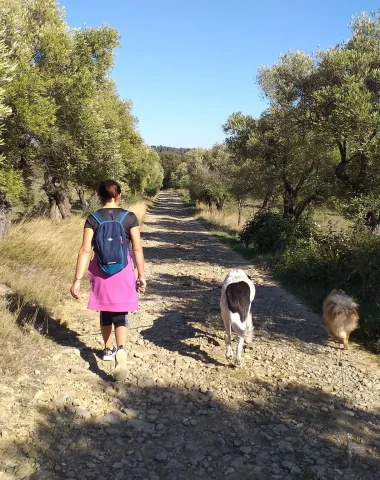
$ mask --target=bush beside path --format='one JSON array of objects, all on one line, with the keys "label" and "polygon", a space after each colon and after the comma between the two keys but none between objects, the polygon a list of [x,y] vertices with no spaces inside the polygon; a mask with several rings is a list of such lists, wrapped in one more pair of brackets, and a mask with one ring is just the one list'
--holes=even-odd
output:
[{"label": "bush beside path", "polygon": [[[233,479],[341,479],[364,480],[380,479],[380,372],[376,358],[353,344],[347,352],[326,342],[321,319],[265,275],[210,235],[174,193],[161,193],[152,211],[147,215],[143,230],[143,239],[147,264],[148,292],[141,297],[141,310],[130,315],[129,375],[125,383],[113,383],[111,362],[100,361],[101,347],[97,314],[86,310],[86,299],[70,303],[70,320],[67,327],[50,318],[48,324],[49,339],[41,343],[35,360],[15,378],[0,384],[0,479],[144,479],[148,480]],[[244,351],[244,367],[236,370],[224,358],[224,337],[219,312],[220,285],[229,269],[243,267],[258,286],[253,308],[255,330],[253,342]]]}]

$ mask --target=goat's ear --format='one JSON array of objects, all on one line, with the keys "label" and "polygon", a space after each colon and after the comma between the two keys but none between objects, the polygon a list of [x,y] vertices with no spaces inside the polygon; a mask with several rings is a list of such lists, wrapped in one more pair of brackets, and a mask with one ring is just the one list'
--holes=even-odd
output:
[{"label": "goat's ear", "polygon": [[247,276],[252,282],[252,277],[248,275]]}]

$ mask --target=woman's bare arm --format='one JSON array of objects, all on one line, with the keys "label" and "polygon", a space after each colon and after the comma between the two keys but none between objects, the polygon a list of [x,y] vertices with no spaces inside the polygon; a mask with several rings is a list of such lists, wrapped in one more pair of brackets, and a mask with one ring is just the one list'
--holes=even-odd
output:
[{"label": "woman's bare arm", "polygon": [[92,251],[92,240],[94,233],[93,229],[89,228],[84,229],[82,245],[79,251],[77,261],[75,277],[73,284],[70,290],[71,293],[74,298],[79,298],[80,288],[80,282],[83,277],[88,266],[88,264]]},{"label": "woman's bare arm", "polygon": [[138,275],[139,289],[141,292],[145,291],[146,283],[144,276],[144,258],[142,245],[141,240],[140,232],[140,228],[141,227],[137,226],[130,229],[130,235],[132,243],[133,252],[134,252],[137,270]]}]

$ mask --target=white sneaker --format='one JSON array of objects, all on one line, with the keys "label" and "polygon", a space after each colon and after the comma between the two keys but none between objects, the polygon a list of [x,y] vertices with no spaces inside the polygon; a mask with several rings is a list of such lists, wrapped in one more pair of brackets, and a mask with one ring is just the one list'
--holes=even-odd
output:
[{"label": "white sneaker", "polygon": [[118,381],[124,380],[126,377],[128,372],[127,367],[127,353],[125,349],[123,348],[119,348],[116,352],[115,359],[115,363],[114,378]]}]

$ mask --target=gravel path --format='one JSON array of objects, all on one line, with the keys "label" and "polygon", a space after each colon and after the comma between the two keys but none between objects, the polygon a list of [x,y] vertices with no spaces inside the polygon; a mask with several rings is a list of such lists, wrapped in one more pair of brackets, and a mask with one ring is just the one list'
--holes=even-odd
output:
[{"label": "gravel path", "polygon": [[[161,193],[154,209],[148,215],[142,232],[147,264],[148,291],[141,299],[141,310],[131,315],[129,358],[130,373],[125,383],[113,383],[111,362],[100,361],[100,342],[97,316],[86,310],[84,298],[80,303],[70,302],[72,320],[67,328],[51,319],[48,323],[50,339],[42,349],[39,361],[10,385],[0,384],[0,479],[135,479],[154,480],[233,479],[261,480],[320,479],[380,479],[380,382],[379,365],[373,357],[354,345],[347,351],[326,344],[321,319],[266,276],[208,234],[173,193]],[[254,280],[258,290],[253,306],[254,338],[243,354],[244,368],[236,369],[225,360],[223,331],[219,313],[220,286],[229,269],[243,267]]]}]

